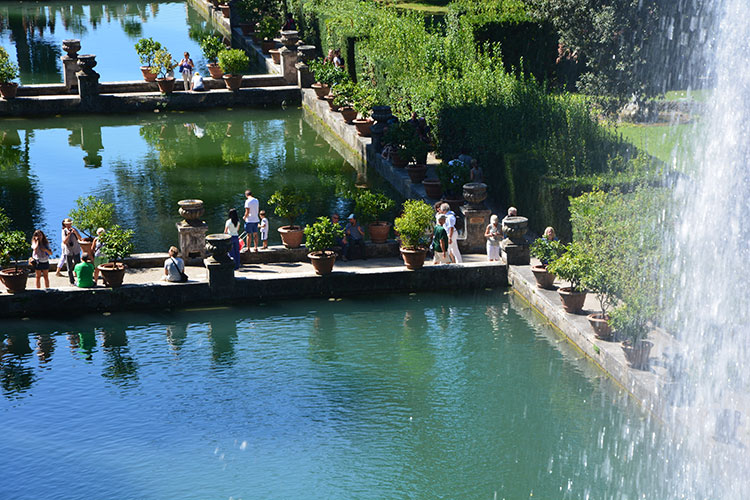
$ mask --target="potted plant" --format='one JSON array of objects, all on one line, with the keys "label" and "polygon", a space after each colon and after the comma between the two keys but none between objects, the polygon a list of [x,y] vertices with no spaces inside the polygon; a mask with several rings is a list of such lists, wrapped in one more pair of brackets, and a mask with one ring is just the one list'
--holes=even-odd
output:
[{"label": "potted plant", "polygon": [[355,197],[355,212],[360,215],[361,219],[364,223],[368,223],[368,230],[370,237],[372,243],[386,243],[391,224],[385,221],[381,220],[383,214],[391,210],[395,207],[395,201],[381,193],[376,193],[366,189],[358,191]]},{"label": "potted plant", "polygon": [[565,311],[574,314],[580,313],[583,308],[586,296],[586,290],[584,286],[584,281],[586,277],[591,271],[593,259],[577,244],[571,243],[565,247],[566,249],[563,254],[548,265],[548,270],[561,279],[569,282],[570,286],[558,288],[558,291]]},{"label": "potted plant", "polygon": [[403,205],[403,214],[395,219],[394,226],[401,242],[400,251],[407,269],[414,270],[423,268],[428,243],[431,235],[430,231],[433,226],[434,218],[434,209],[422,200],[406,200]]},{"label": "potted plant", "polygon": [[461,204],[463,204],[463,185],[470,181],[470,167],[466,165],[460,160],[455,159],[448,162],[443,162],[436,167],[437,176],[440,181],[445,201],[450,204],[453,211],[457,212]]},{"label": "potted plant", "polygon": [[406,149],[406,145],[415,133],[414,128],[407,122],[397,122],[399,123],[390,124],[383,136],[383,142],[391,147],[390,161],[394,167],[403,168],[408,164],[410,159]]},{"label": "potted plant", "polygon": [[530,247],[530,255],[540,260],[540,264],[531,267],[535,279],[539,288],[548,289],[554,289],[554,283],[556,276],[548,270],[548,265],[553,262],[564,253],[565,247],[558,240],[549,240],[545,236],[534,241]]},{"label": "potted plant", "polygon": [[584,278],[583,285],[586,289],[595,293],[598,302],[600,306],[600,313],[593,313],[588,315],[587,318],[594,331],[597,338],[604,340],[609,340],[612,335],[612,329],[609,323],[609,317],[608,312],[615,303],[616,299],[615,293],[616,285],[616,280],[613,267],[610,262],[604,262],[596,261],[591,267],[588,274]]},{"label": "potted plant", "polygon": [[279,26],[281,25],[274,16],[266,15],[258,22],[257,31],[258,36],[261,40],[261,49],[264,54],[268,54],[271,49],[275,48],[276,44],[274,38],[279,30]]},{"label": "potted plant", "polygon": [[240,0],[235,2],[234,7],[235,12],[242,21],[238,24],[244,36],[250,36],[252,33],[261,17],[262,2],[258,0]]},{"label": "potted plant", "polygon": [[425,178],[427,170],[426,159],[429,149],[429,145],[424,142],[418,135],[411,124],[408,125],[412,128],[412,135],[409,137],[404,146],[406,156],[416,163],[406,165],[406,169],[411,181],[416,184],[421,183]]},{"label": "potted plant", "polygon": [[[0,232],[0,269],[0,279],[7,289],[9,293],[18,293],[26,290],[27,276],[27,272],[26,268],[19,268],[18,264],[19,260],[26,258],[30,248],[23,231],[10,231],[6,229]],[[6,268],[11,262],[15,263],[13,268]]]},{"label": "potted plant", "polygon": [[224,73],[223,78],[228,89],[232,91],[237,91],[241,87],[243,74],[247,70],[249,63],[249,59],[246,53],[240,49],[225,49],[218,53],[218,63]]},{"label": "potted plant", "polygon": [[425,190],[425,193],[427,197],[437,200],[441,199],[443,193],[442,188],[441,181],[437,178],[427,178],[422,180],[422,184]]},{"label": "potted plant", "polygon": [[115,224],[114,226],[98,237],[102,243],[102,252],[110,259],[109,263],[98,266],[106,285],[110,287],[121,287],[127,266],[121,261],[130,255],[134,249],[134,245],[132,239],[134,234],[132,230],[126,230]]},{"label": "potted plant", "polygon": [[208,62],[207,66],[210,76],[215,79],[220,79],[224,75],[219,65],[217,64],[218,54],[226,48],[221,39],[221,38],[215,35],[207,35],[201,40],[200,45],[203,54]]},{"label": "potted plant", "polygon": [[332,86],[348,81],[348,76],[343,69],[335,67],[332,63],[327,62],[320,58],[309,62],[310,69],[316,82],[311,86],[319,99],[324,99],[329,93]]},{"label": "potted plant", "polygon": [[371,133],[371,128],[373,120],[369,117],[376,100],[376,91],[368,82],[363,79],[357,83],[356,89],[354,95],[351,106],[357,111],[359,117],[353,121],[357,131],[358,135],[365,137],[370,137]]},{"label": "potted plant", "polygon": [[150,38],[141,38],[135,45],[135,49],[139,57],[141,64],[141,70],[145,80],[148,82],[155,82],[157,75],[152,69],[155,53],[162,48],[160,43]]},{"label": "potted plant", "polygon": [[157,77],[156,81],[161,93],[166,94],[171,94],[174,89],[175,78],[167,75],[177,66],[177,62],[173,60],[171,53],[170,54],[166,48],[161,48],[154,53],[152,71],[156,73]]},{"label": "potted plant", "polygon": [[333,102],[334,105],[338,107],[345,122],[350,124],[357,116],[357,111],[351,106],[355,98],[357,88],[355,83],[349,80],[348,80],[335,86],[335,96]]},{"label": "potted plant", "polygon": [[331,249],[335,246],[337,239],[344,238],[344,231],[338,224],[334,224],[328,217],[319,217],[316,222],[304,228],[305,242],[305,246],[309,251],[308,255],[317,275],[323,275],[331,273],[335,260],[336,254]]},{"label": "potted plant", "polygon": [[274,213],[278,216],[289,220],[289,225],[278,228],[283,243],[286,248],[297,248],[301,246],[302,241],[304,234],[302,228],[294,224],[296,218],[304,212],[304,205],[307,200],[307,196],[292,186],[287,186],[277,191],[269,198],[268,203],[275,206]]},{"label": "potted plant", "polygon": [[86,235],[83,240],[79,240],[82,251],[91,254],[91,246],[95,232],[100,227],[107,229],[113,224],[114,212],[114,204],[108,203],[102,199],[89,195],[90,196],[80,197],[76,200],[76,207],[70,212],[69,216],[77,227]]},{"label": "potted plant", "polygon": [[0,47],[0,94],[6,100],[15,98],[17,93],[18,83],[11,81],[19,77],[19,70],[17,65],[11,61],[8,52],[2,47]]},{"label": "potted plant", "polygon": [[653,311],[654,305],[643,301],[644,296],[629,303],[622,304],[611,312],[610,323],[619,336],[626,338],[622,342],[622,348],[627,361],[632,368],[644,370],[648,368],[650,351],[653,346],[652,342],[646,340],[648,333],[648,319]]}]

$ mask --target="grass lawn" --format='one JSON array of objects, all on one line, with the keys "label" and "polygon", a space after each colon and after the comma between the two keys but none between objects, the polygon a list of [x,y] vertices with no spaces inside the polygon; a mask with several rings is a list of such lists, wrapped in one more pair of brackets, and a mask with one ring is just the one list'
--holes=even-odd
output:
[{"label": "grass lawn", "polygon": [[706,102],[710,96],[710,89],[698,89],[696,90],[674,90],[666,92],[664,100],[668,101],[685,100],[690,100],[698,102]]},{"label": "grass lawn", "polygon": [[610,128],[623,136],[623,138],[632,143],[640,149],[670,165],[673,163],[672,158],[675,151],[682,159],[686,154],[692,156],[693,147],[691,140],[695,131],[695,124],[670,125],[666,124],[636,124],[622,123],[615,125],[611,125]]},{"label": "grass lawn", "polygon": [[448,10],[447,6],[433,5],[428,3],[414,2],[405,2],[394,5],[398,8],[403,9],[408,9],[417,11],[429,14],[447,14]]}]

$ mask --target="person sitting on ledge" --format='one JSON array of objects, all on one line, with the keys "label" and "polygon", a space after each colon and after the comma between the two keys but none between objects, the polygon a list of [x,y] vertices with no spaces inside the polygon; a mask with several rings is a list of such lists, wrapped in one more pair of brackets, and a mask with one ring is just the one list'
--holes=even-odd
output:
[{"label": "person sitting on ledge", "polygon": [[77,279],[76,287],[87,288],[94,287],[95,285],[93,278],[94,272],[94,267],[90,260],[88,253],[84,252],[81,257],[81,262],[76,265],[73,271]]},{"label": "person sitting on ledge", "polygon": [[183,282],[187,281],[184,272],[185,265],[183,259],[178,257],[179,251],[175,246],[171,246],[168,251],[169,255],[164,264],[164,276],[162,279],[169,282]]},{"label": "person sitting on ledge", "polygon": [[357,245],[361,250],[363,259],[367,260],[364,242],[364,231],[358,223],[354,213],[351,213],[348,218],[349,221],[345,228],[345,241],[343,249],[344,257],[343,255],[343,260],[351,260],[351,250],[353,245]]},{"label": "person sitting on ledge", "polygon": [[205,91],[204,83],[202,77],[198,71],[193,73],[190,85],[190,90],[196,92],[201,91]]}]

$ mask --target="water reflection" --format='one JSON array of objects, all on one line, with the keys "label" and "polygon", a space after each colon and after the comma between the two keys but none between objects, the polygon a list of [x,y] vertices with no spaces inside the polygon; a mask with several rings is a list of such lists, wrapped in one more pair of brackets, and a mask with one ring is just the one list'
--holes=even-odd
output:
[{"label": "water reflection", "polygon": [[235,363],[235,345],[238,339],[237,323],[233,320],[216,320],[206,323],[206,333],[211,343],[212,357],[215,366],[228,367]]},{"label": "water reflection", "polygon": [[138,377],[138,365],[129,352],[127,347],[128,343],[127,333],[124,327],[111,325],[101,329],[102,341],[102,347],[105,357],[102,376],[124,387],[130,385]]},{"label": "water reflection", "polygon": [[28,365],[27,361],[30,355],[33,351],[29,344],[29,337],[25,334],[11,333],[5,335],[5,342],[0,344],[0,383],[2,387],[4,395],[9,397],[23,393],[31,387],[36,378],[32,367]]},{"label": "water reflection", "polygon": [[36,340],[37,356],[42,363],[47,363],[51,360],[55,347],[55,337],[50,333],[42,333],[35,335]]}]

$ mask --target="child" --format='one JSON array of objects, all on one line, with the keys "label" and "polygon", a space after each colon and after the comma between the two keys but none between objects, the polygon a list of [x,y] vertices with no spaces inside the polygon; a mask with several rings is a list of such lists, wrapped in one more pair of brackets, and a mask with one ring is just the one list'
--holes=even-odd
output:
[{"label": "child", "polygon": [[262,242],[262,249],[268,249],[268,237],[269,225],[267,217],[266,219],[266,214],[264,210],[261,210],[259,213],[260,218],[259,229],[260,234],[260,238]]}]

